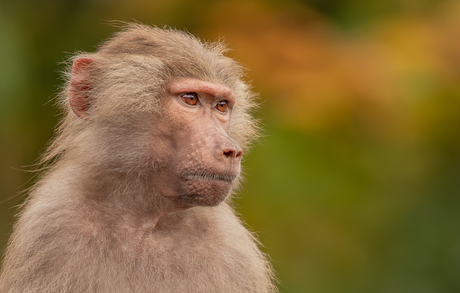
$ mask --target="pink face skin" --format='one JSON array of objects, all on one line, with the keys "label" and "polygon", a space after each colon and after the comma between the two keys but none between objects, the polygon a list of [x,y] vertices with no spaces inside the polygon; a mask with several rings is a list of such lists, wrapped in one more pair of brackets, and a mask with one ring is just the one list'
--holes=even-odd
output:
[{"label": "pink face skin", "polygon": [[155,189],[161,195],[171,199],[180,206],[193,206],[197,205],[214,206],[222,202],[229,193],[233,182],[238,176],[240,172],[240,162],[242,155],[242,151],[238,144],[228,134],[231,114],[235,99],[233,91],[224,85],[188,78],[175,80],[168,84],[167,89],[164,115],[155,122],[155,148],[151,151],[158,156],[160,163],[152,178]]},{"label": "pink face skin", "polygon": [[[164,101],[164,111],[155,117],[150,117],[152,126],[147,136],[149,140],[146,152],[154,164],[151,180],[155,192],[161,196],[171,199],[175,206],[180,209],[198,205],[214,206],[222,202],[229,193],[235,180],[239,176],[242,151],[237,142],[228,135],[231,113],[236,101],[233,90],[224,85],[191,78],[181,78],[170,81],[167,85],[165,94],[159,98]],[[91,114],[86,111],[90,108],[88,91],[91,87],[91,79],[87,68],[98,62],[90,58],[82,57],[74,61],[69,93],[69,102],[73,111],[78,117],[85,119]],[[149,158],[138,158],[142,160]]]}]

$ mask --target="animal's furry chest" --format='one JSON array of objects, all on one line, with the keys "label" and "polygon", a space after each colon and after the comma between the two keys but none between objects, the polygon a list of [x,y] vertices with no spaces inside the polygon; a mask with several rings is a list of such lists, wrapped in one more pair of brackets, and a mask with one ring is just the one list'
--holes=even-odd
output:
[{"label": "animal's furry chest", "polygon": [[118,243],[119,247],[107,247],[105,264],[99,264],[103,267],[117,268],[117,272],[105,272],[101,267],[103,274],[97,277],[103,280],[111,280],[115,284],[120,282],[119,286],[125,286],[127,283],[124,277],[129,277],[132,288],[136,293],[154,289],[154,292],[231,292],[235,290],[243,292],[256,292],[258,276],[253,275],[254,267],[263,267],[259,259],[251,248],[252,241],[241,234],[241,239],[236,238],[230,239],[225,234],[206,229],[206,223],[182,223],[178,230],[158,231],[153,231],[149,233],[132,230],[130,234],[126,231],[120,231],[120,235],[124,235],[123,239],[117,239],[115,234],[109,243]]}]

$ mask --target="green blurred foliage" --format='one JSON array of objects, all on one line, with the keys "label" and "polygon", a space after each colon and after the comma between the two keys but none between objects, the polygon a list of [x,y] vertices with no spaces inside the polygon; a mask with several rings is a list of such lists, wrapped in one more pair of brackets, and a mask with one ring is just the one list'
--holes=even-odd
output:
[{"label": "green blurred foliage", "polygon": [[148,24],[167,25],[187,30],[207,40],[225,39],[232,51],[228,54],[249,67],[247,77],[260,94],[261,108],[256,114],[264,123],[264,137],[244,159],[246,182],[236,201],[243,219],[259,236],[267,253],[272,257],[282,292],[460,292],[460,286],[460,170],[460,3],[456,1],[381,0],[377,1],[289,0],[245,1],[175,0],[171,1],[45,0],[2,0],[0,7],[0,249],[5,246],[17,207],[27,195],[19,192],[29,187],[34,178],[26,172],[51,137],[59,115],[50,101],[60,85],[62,62],[72,53],[79,50],[93,51],[98,43],[118,29],[107,24],[107,20],[137,20]]}]

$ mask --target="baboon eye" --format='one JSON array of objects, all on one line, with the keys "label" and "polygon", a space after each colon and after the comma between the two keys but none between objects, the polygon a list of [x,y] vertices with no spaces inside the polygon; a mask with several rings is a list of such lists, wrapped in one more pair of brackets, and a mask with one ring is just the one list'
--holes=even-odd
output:
[{"label": "baboon eye", "polygon": [[188,92],[184,94],[181,97],[184,102],[190,105],[197,105],[198,101],[198,97],[197,93],[193,92]]},{"label": "baboon eye", "polygon": [[219,102],[218,102],[216,106],[217,109],[221,112],[226,112],[228,105],[228,101],[224,100],[223,100]]}]

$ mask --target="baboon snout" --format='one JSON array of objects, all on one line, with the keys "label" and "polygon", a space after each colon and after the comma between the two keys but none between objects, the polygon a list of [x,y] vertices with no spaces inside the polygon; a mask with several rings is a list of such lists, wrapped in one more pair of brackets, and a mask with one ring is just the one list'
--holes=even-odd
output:
[{"label": "baboon snout", "polygon": [[237,142],[229,137],[221,137],[220,142],[219,140],[216,144],[215,152],[215,156],[218,160],[231,161],[240,161],[242,157],[243,151],[240,147]]}]

